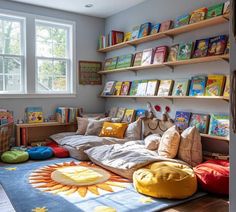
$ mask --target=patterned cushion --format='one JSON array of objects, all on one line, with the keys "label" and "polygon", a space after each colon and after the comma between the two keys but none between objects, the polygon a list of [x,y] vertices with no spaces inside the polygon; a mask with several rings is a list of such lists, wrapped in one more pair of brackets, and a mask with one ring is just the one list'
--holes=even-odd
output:
[{"label": "patterned cushion", "polygon": [[159,144],[160,144],[161,136],[157,134],[153,134],[148,136],[144,139],[145,146],[147,149],[151,150],[155,151],[153,150],[158,150]]},{"label": "patterned cushion", "polygon": [[201,163],[202,161],[202,150],[201,137],[199,132],[196,127],[189,127],[183,131],[181,135],[181,139],[178,152],[178,158],[186,162],[192,166],[195,166]]},{"label": "patterned cushion", "polygon": [[111,120],[111,118],[109,117],[106,118],[98,120],[93,120],[89,119],[89,122],[86,130],[85,135],[97,135],[97,137],[100,133],[104,122],[112,121]]},{"label": "patterned cushion", "polygon": [[10,163],[19,163],[27,161],[29,158],[29,154],[27,152],[23,151],[22,151],[12,150],[14,151],[9,151],[5,152],[2,154],[1,159],[3,162]]},{"label": "patterned cushion", "polygon": [[101,137],[113,137],[123,139],[124,137],[125,132],[128,126],[128,124],[126,123],[118,123],[104,122],[103,125],[102,129],[99,135]]},{"label": "patterned cushion", "polygon": [[169,158],[175,158],[177,154],[179,146],[180,138],[180,136],[178,130],[177,131],[176,126],[172,126],[174,127],[169,128],[163,135],[161,139],[160,144],[158,149],[158,153],[161,157],[162,156]]},{"label": "patterned cushion", "polygon": [[53,156],[53,152],[51,148],[50,147],[46,147],[40,146],[42,147],[33,147],[27,150],[29,154],[30,159],[35,160],[44,160],[52,157]]}]

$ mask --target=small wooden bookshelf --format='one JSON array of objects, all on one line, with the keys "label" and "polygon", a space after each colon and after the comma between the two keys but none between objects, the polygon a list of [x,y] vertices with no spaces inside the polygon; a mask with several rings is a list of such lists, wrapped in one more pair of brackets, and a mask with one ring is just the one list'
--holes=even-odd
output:
[{"label": "small wooden bookshelf", "polygon": [[215,140],[220,140],[224,141],[229,142],[229,138],[227,137],[217,136],[206,134],[201,134],[201,137]]},{"label": "small wooden bookshelf", "polygon": [[121,43],[111,46],[97,50],[98,52],[102,52],[103,53],[112,51],[118,49],[130,46],[135,46],[139,44],[156,40],[169,37],[172,37],[188,32],[212,26],[217,25],[228,22],[229,18],[229,14],[225,14],[227,15],[223,15],[209,19],[207,19],[202,21],[177,28],[172,29],[152,35],[130,41],[125,42]]}]

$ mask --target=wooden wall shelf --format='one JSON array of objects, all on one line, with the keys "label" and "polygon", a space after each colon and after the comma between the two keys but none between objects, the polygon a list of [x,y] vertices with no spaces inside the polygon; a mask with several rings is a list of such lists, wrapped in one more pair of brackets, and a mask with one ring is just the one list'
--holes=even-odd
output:
[{"label": "wooden wall shelf", "polygon": [[229,138],[228,137],[216,136],[211,135],[207,134],[201,134],[201,137],[211,139],[217,140],[221,140],[224,141],[229,142]]},{"label": "wooden wall shelf", "polygon": [[135,46],[139,44],[156,40],[164,38],[177,36],[177,35],[207,27],[216,25],[220,24],[225,23],[229,20],[229,14],[225,15],[224,15],[216,17],[209,19],[204,20],[197,23],[189,24],[188,25],[177,28],[172,29],[152,35],[130,41],[125,42],[121,43],[111,46],[97,50],[99,52],[104,53],[112,51],[118,49],[130,46]]},{"label": "wooden wall shelf", "polygon": [[228,61],[229,59],[229,54],[225,54],[227,55],[211,56],[198,58],[194,58],[187,60],[183,60],[172,62],[166,62],[162,64],[154,64],[143,66],[138,66],[125,68],[110,70],[99,71],[98,73],[101,74],[110,74],[119,72],[136,71],[147,69],[153,69],[157,68],[168,67],[172,69],[176,66],[193,64],[209,62],[219,61],[223,60]]}]

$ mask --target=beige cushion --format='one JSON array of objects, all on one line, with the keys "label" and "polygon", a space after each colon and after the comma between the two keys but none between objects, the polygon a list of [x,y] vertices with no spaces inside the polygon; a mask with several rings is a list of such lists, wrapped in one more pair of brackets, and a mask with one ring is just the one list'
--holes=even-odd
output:
[{"label": "beige cushion", "polygon": [[129,124],[125,134],[125,139],[130,140],[141,140],[142,123],[141,119],[140,119],[136,120],[136,121]]},{"label": "beige cushion", "polygon": [[178,158],[186,162],[192,166],[195,166],[201,163],[202,161],[202,150],[201,137],[199,132],[196,127],[189,127],[182,132],[181,137],[180,146],[179,144]]},{"label": "beige cushion", "polygon": [[148,136],[144,139],[145,147],[149,150],[154,150],[152,151],[158,150],[159,145],[161,138],[162,137],[158,134],[153,134]]},{"label": "beige cushion", "polygon": [[158,153],[161,157],[162,156],[169,158],[175,158],[178,152],[179,145],[180,141],[180,136],[178,131],[176,127],[177,126],[172,126],[174,127],[169,128],[163,135],[161,139],[161,141],[158,149]]},{"label": "beige cushion", "polygon": [[86,130],[85,135],[97,135],[97,137],[100,133],[104,122],[108,122],[112,120],[111,119],[110,117],[106,117],[108,118],[100,119],[101,120],[88,119],[88,123],[89,122]]},{"label": "beige cushion", "polygon": [[83,135],[85,134],[87,128],[88,122],[88,118],[77,117],[77,124],[78,128],[77,129],[76,134]]}]

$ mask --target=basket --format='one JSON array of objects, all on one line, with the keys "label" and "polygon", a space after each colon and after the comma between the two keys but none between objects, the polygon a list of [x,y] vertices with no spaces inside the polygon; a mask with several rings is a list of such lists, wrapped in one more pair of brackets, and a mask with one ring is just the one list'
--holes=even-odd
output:
[{"label": "basket", "polygon": [[4,152],[9,150],[10,145],[8,144],[10,144],[10,140],[13,135],[13,123],[9,124],[8,124],[0,126],[0,155]]}]

